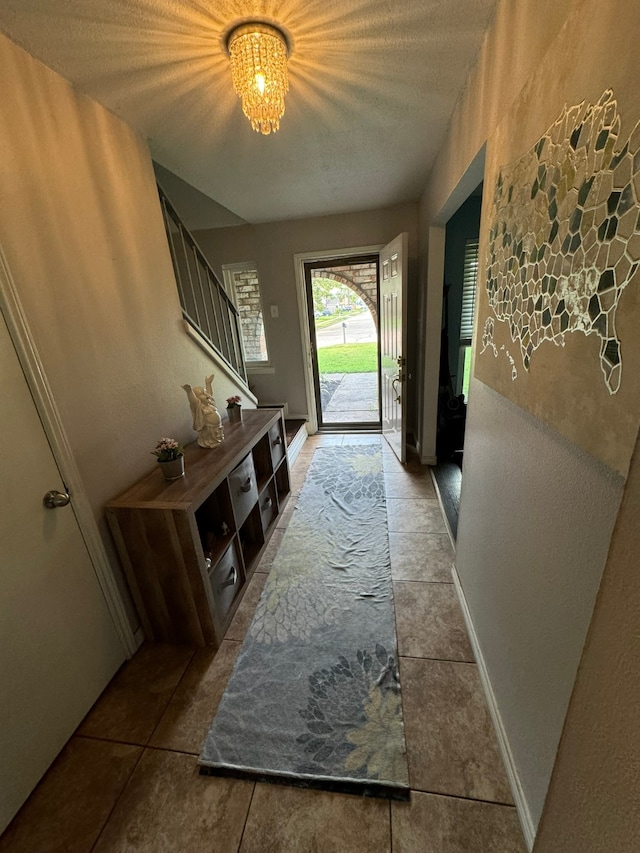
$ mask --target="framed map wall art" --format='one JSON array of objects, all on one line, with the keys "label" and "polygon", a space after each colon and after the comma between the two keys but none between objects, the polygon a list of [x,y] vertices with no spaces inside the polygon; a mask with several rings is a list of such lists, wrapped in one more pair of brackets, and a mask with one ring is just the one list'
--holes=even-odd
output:
[{"label": "framed map wall art", "polygon": [[597,100],[566,105],[553,122],[521,155],[505,164],[500,162],[500,133],[486,173],[476,338],[475,376],[551,426],[614,469],[625,475],[640,421],[640,114],[623,124],[614,91],[606,89]]}]

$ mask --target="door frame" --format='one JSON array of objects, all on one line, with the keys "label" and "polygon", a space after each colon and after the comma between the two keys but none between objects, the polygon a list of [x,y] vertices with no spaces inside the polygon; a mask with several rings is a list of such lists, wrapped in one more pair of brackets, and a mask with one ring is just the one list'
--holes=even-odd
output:
[{"label": "door frame", "polygon": [[[318,360],[317,331],[315,325],[315,316],[313,301],[313,285],[312,270],[332,266],[332,259],[316,261],[304,261],[304,267],[308,314],[307,320],[311,345],[311,355],[312,369],[318,427],[328,431],[343,432],[347,429],[362,431],[380,431],[382,427],[381,365],[380,360],[380,315],[378,309],[378,321],[377,336],[378,342],[377,365],[377,374],[378,422],[343,422],[332,424],[325,424],[322,409],[320,378]],[[379,252],[369,255],[361,255],[354,257],[348,257],[338,259],[346,264],[355,264],[376,261],[376,302],[379,308],[380,299],[379,264]]]},{"label": "door frame", "polygon": [[[421,464],[435,465],[437,461],[436,446],[440,353],[445,255],[446,225],[449,219],[484,178],[487,143],[484,141],[454,188],[438,210],[429,216],[421,234],[421,255],[426,255],[425,269],[426,287],[421,293],[419,312],[423,333],[418,335],[418,351],[422,353],[422,359],[417,362],[420,376],[418,385],[422,395],[417,408],[416,440],[419,434],[418,448]],[[426,245],[422,244],[423,234],[427,234]],[[485,209],[485,204],[483,199],[483,214]],[[481,234],[483,233],[481,217]]]},{"label": "door frame", "polygon": [[309,309],[305,277],[305,264],[307,263],[346,259],[358,256],[377,255],[384,247],[383,243],[374,245],[293,254],[300,328],[300,337],[303,349],[303,355],[305,390],[307,405],[307,430],[310,435],[318,431],[318,414],[316,401],[311,334],[309,320]]},{"label": "door frame", "polygon": [[131,657],[139,647],[142,641],[141,631],[133,633],[125,607],[90,504],[65,431],[23,308],[16,289],[3,249],[0,244],[0,310],[4,316],[10,336],[41,421],[55,461],[63,480],[73,497],[72,507],[87,551],[112,618],[115,628],[127,657]]}]

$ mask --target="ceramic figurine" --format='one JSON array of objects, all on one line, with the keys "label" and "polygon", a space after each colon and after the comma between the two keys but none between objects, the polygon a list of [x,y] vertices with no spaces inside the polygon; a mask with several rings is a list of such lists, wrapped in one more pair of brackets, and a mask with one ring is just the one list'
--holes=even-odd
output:
[{"label": "ceramic figurine", "polygon": [[197,386],[192,388],[189,384],[182,386],[188,397],[193,417],[193,429],[199,433],[197,441],[198,445],[205,448],[212,448],[218,446],[223,440],[224,436],[221,424],[221,417],[216,407],[215,401],[212,395],[212,383],[214,374],[205,378],[205,387]]}]

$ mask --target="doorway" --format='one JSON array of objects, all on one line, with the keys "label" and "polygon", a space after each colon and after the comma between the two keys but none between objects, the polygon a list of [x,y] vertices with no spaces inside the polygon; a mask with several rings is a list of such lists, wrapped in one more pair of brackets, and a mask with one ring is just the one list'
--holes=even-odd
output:
[{"label": "doorway", "polygon": [[457,534],[458,519],[462,481],[462,469],[467,406],[472,358],[473,332],[478,274],[480,217],[481,212],[483,184],[481,182],[446,223],[439,383],[437,441],[437,465],[433,470],[445,514],[454,539]]},{"label": "doorway", "polygon": [[379,302],[379,259],[377,254],[304,262],[304,272],[318,429],[325,431],[381,431],[381,392],[378,306]]}]

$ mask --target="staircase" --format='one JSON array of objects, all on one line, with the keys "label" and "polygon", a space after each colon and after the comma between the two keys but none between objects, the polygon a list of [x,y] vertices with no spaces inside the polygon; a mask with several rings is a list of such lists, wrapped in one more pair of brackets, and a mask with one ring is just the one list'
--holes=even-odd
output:
[{"label": "staircase", "polygon": [[183,316],[186,322],[218,356],[248,389],[239,315],[237,309],[202,252],[174,209],[162,188],[158,185],[161,207],[175,274]]}]

